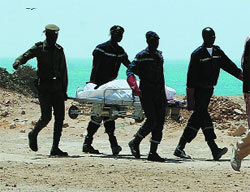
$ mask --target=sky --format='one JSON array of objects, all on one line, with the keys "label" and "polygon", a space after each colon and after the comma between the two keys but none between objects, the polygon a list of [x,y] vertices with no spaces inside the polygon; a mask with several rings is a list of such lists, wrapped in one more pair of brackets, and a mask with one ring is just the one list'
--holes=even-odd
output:
[{"label": "sky", "polygon": [[[0,57],[17,57],[34,45],[37,41],[42,41],[46,38],[42,32],[46,24],[57,24],[60,28],[58,43],[64,47],[66,57],[71,58],[92,58],[92,52],[95,46],[110,39],[109,30],[113,25],[120,25],[124,27],[125,31],[123,39],[120,44],[128,54],[130,59],[133,59],[137,53],[146,47],[145,33],[150,30],[155,31],[160,37],[160,41],[159,50],[161,50],[165,59],[176,59],[183,60],[189,59],[192,51],[202,44],[201,30],[209,25],[215,30],[216,36],[216,40],[215,44],[220,46],[223,51],[232,59],[239,60],[242,54],[244,41],[250,33],[250,0],[139,0],[0,0],[0,21],[1,25],[0,48]],[[25,8],[37,8],[33,10],[31,10]]]}]

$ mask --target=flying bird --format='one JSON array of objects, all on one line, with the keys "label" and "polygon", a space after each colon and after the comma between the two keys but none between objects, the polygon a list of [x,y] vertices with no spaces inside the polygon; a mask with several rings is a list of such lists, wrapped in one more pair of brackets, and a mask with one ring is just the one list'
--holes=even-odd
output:
[{"label": "flying bird", "polygon": [[35,8],[25,8],[31,10],[37,9]]}]

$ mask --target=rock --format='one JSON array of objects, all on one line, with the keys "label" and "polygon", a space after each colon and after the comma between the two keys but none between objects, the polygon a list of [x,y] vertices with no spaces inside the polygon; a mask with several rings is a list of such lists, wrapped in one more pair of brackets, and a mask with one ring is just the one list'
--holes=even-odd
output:
[{"label": "rock", "polygon": [[234,112],[237,114],[243,114],[241,110],[237,109],[234,109]]},{"label": "rock", "polygon": [[4,110],[1,114],[2,117],[5,117],[9,114],[7,110]]},{"label": "rock", "polygon": [[27,113],[25,111],[21,111],[21,115],[25,115]]},{"label": "rock", "polygon": [[134,122],[130,122],[130,125],[134,125],[136,123]]},{"label": "rock", "polygon": [[247,120],[247,118],[245,114],[245,112],[238,103],[235,103],[230,99],[226,97],[222,97],[214,96],[211,99],[210,106],[209,104],[208,110],[214,122],[219,123],[225,123],[223,122],[234,120],[234,121],[241,120]]},{"label": "rock", "polygon": [[11,102],[9,101],[11,100],[7,100],[5,103],[5,106],[9,106]]},{"label": "rock", "polygon": [[10,125],[10,129],[12,129],[16,128],[16,124],[15,123],[11,123]]},{"label": "rock", "polygon": [[36,104],[40,104],[39,100],[31,100],[31,102]]},{"label": "rock", "polygon": [[247,128],[246,128],[242,125],[239,126],[239,127],[235,129],[230,131],[228,134],[230,136],[240,136],[244,134],[246,132]]},{"label": "rock", "polygon": [[69,124],[68,123],[64,123],[63,126],[63,128],[65,128],[69,127]]},{"label": "rock", "polygon": [[220,117],[220,115],[219,114],[215,114],[214,117],[215,119],[219,119]]},{"label": "rock", "polygon": [[23,129],[19,131],[21,132],[19,133],[25,133],[27,132]]}]

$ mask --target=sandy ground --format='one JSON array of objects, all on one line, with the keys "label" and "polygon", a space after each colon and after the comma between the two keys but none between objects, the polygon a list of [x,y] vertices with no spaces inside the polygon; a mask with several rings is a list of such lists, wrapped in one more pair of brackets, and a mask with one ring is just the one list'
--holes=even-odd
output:
[{"label": "sandy ground", "polygon": [[[228,153],[224,155],[220,161],[213,161],[211,153],[205,141],[201,130],[191,144],[187,144],[186,149],[186,153],[192,156],[193,160],[184,160],[174,157],[173,153],[176,146],[185,126],[188,117],[184,117],[183,123],[177,123],[171,120],[167,120],[164,127],[164,135],[158,151],[161,156],[167,158],[166,162],[162,163],[150,162],[146,160],[149,149],[149,137],[145,138],[140,146],[142,158],[138,160],[131,156],[130,151],[127,145],[141,124],[134,124],[134,119],[118,119],[116,122],[116,135],[119,143],[123,149],[121,153],[116,157],[112,155],[107,136],[102,125],[95,136],[93,146],[103,153],[99,155],[84,154],[81,151],[84,136],[89,118],[88,116],[82,116],[75,120],[71,120],[67,115],[65,121],[69,126],[64,127],[60,145],[61,149],[68,152],[70,156],[65,158],[50,158],[49,154],[52,142],[53,121],[45,128],[41,131],[38,138],[39,148],[38,152],[34,152],[29,149],[27,135],[33,126],[32,123],[38,119],[40,115],[40,109],[38,104],[34,103],[35,99],[30,99],[18,94],[8,92],[0,89],[0,191],[118,191],[234,191],[250,191],[250,156],[243,161],[241,171],[237,172],[233,171],[230,165],[231,150],[232,146],[240,137],[233,137],[228,135],[228,129],[216,129],[218,145],[222,147],[226,145],[229,149]],[[233,96],[232,99],[244,108],[244,102],[242,96]],[[237,123],[246,127],[247,125],[246,121],[241,121]],[[71,105],[72,101],[67,101],[67,110]]]}]

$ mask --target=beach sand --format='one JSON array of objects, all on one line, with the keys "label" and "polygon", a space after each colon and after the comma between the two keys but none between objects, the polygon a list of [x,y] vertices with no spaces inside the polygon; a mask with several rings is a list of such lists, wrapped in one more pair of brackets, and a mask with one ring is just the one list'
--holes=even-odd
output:
[{"label": "beach sand", "polygon": [[[40,109],[36,99],[26,97],[22,95],[1,89],[0,96],[0,191],[97,191],[212,191],[250,191],[250,157],[247,157],[242,163],[242,167],[240,172],[233,171],[230,165],[231,149],[238,139],[240,139],[247,126],[246,118],[241,119],[233,118],[223,122],[216,121],[215,125],[217,137],[216,142],[221,147],[227,146],[229,149],[228,153],[224,155],[220,161],[213,161],[211,153],[204,139],[202,132],[200,130],[197,136],[191,143],[186,145],[185,152],[194,158],[190,160],[182,160],[172,155],[188,119],[191,113],[185,110],[180,111],[183,119],[181,124],[170,119],[166,121],[164,128],[163,138],[158,150],[159,154],[167,159],[165,163],[150,162],[146,160],[150,145],[149,141],[150,137],[146,137],[141,144],[140,147],[142,158],[138,160],[131,156],[130,150],[127,144],[131,140],[141,124],[135,124],[133,119],[125,118],[116,120],[116,135],[119,143],[123,149],[119,155],[115,157],[112,155],[107,136],[104,132],[103,126],[101,126],[96,135],[94,141],[93,146],[104,154],[94,155],[82,153],[81,150],[86,129],[89,120],[89,116],[81,116],[77,119],[73,120],[66,115],[65,124],[60,144],[60,148],[69,153],[69,157],[65,158],[53,158],[49,157],[50,149],[52,144],[53,124],[53,120],[40,133],[38,139],[39,148],[38,152],[34,152],[29,149],[27,135],[40,115]],[[221,98],[226,98],[240,105],[244,111],[245,107],[243,95],[228,97],[218,97]],[[71,106],[72,101],[68,100],[65,105],[67,109]],[[182,99],[183,95],[176,98]],[[234,134],[241,136],[230,136]]]}]

